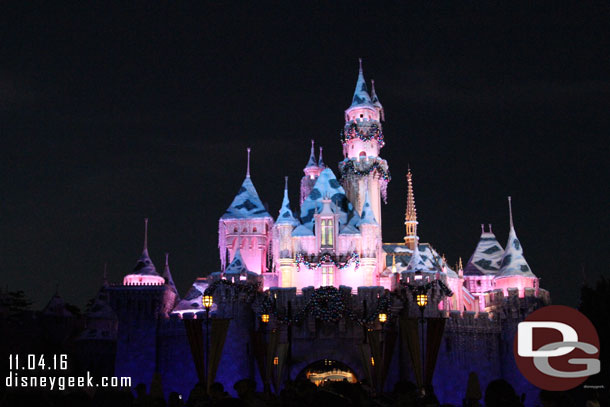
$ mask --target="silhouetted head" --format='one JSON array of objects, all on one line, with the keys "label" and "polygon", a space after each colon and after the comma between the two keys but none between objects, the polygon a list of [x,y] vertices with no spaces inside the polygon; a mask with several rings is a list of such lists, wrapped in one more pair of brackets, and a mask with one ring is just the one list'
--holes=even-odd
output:
[{"label": "silhouetted head", "polygon": [[508,407],[519,406],[520,402],[512,386],[505,380],[501,379],[497,379],[489,383],[485,392],[485,407]]}]

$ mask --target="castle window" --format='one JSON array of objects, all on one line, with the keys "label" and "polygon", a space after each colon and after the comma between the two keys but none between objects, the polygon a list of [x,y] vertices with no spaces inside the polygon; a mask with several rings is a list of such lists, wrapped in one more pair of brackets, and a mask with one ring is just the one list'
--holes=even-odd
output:
[{"label": "castle window", "polygon": [[257,229],[255,226],[253,229],[253,233],[257,233]]},{"label": "castle window", "polygon": [[238,232],[238,228],[236,227],[234,227],[234,233],[237,233]]},{"label": "castle window", "polygon": [[360,158],[366,158],[366,152],[362,151],[359,153]]},{"label": "castle window", "polygon": [[332,248],[334,243],[333,240],[333,219],[322,219],[321,222],[321,247]]},{"label": "castle window", "polygon": [[247,228],[243,228],[242,233],[246,233],[247,232]]},{"label": "castle window", "polygon": [[360,114],[360,118],[363,118],[364,115],[362,114]]},{"label": "castle window", "polygon": [[322,269],[322,279],[321,286],[333,286],[334,284],[334,266],[323,266]]}]

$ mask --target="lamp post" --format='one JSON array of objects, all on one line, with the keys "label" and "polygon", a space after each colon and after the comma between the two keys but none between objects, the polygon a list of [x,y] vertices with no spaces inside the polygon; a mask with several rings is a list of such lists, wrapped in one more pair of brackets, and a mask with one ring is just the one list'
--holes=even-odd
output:
[{"label": "lamp post", "polygon": [[206,312],[206,324],[205,347],[205,360],[204,369],[205,375],[204,375],[206,383],[203,384],[207,394],[208,389],[209,359],[209,314],[213,304],[213,297],[210,295],[204,295],[202,298],[202,304]]},{"label": "lamp post", "polygon": [[420,286],[414,291],[415,299],[416,303],[420,311],[421,317],[421,343],[422,377],[422,385],[424,384],[425,378],[425,357],[424,326],[425,322],[424,313],[426,307],[428,303],[428,295],[427,290],[424,286]]},{"label": "lamp post", "polygon": [[379,390],[380,394],[383,393],[383,384],[384,382],[383,377],[385,369],[385,347],[384,338],[385,334],[384,327],[388,319],[388,315],[385,313],[378,313],[378,319],[381,324],[381,337],[380,341],[381,353],[381,360],[378,366],[379,376],[378,380],[379,382]]},{"label": "lamp post", "polygon": [[264,393],[268,395],[270,392],[270,387],[269,378],[270,372],[268,368],[267,361],[269,349],[268,345],[265,341],[266,331],[266,327],[270,320],[270,315],[266,313],[260,315],[260,318],[262,323],[261,328],[262,326],[262,336],[263,344],[265,344],[265,364],[264,370],[265,372],[263,380],[264,389]]}]

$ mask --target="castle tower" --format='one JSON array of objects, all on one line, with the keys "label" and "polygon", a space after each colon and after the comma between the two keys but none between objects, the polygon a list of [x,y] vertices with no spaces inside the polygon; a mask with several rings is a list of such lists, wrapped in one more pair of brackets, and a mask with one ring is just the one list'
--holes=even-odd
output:
[{"label": "castle tower", "polygon": [[250,177],[250,148],[247,148],[248,156],[246,176],[237,194],[228,208],[219,220],[219,246],[221,265],[223,273],[227,265],[232,261],[238,248],[246,265],[247,269],[258,274],[262,274],[268,271],[267,261],[271,237],[271,229],[273,225],[273,219],[261,201]]},{"label": "castle tower", "polygon": [[409,169],[406,177],[408,185],[407,194],[407,202],[405,216],[405,222],[406,234],[404,238],[406,246],[413,251],[417,245],[418,240],[417,231],[417,224],[418,226],[416,209],[415,205],[411,171]]},{"label": "castle tower", "polygon": [[519,297],[524,297],[526,289],[533,289],[537,292],[539,288],[538,283],[538,279],[531,270],[523,255],[523,249],[514,229],[512,212],[511,197],[508,197],[509,208],[510,228],[509,235],[498,273],[494,280],[495,287],[503,290],[506,296],[509,288],[517,288],[519,291]]},{"label": "castle tower", "polygon": [[322,149],[320,146],[320,150],[319,163],[317,159],[316,161],[314,150],[314,140],[311,140],[311,150],[309,159],[306,165],[303,170],[305,174],[301,180],[300,201],[300,205],[305,200],[313,188],[321,172],[325,167],[325,166],[322,160]]},{"label": "castle tower", "polygon": [[381,259],[381,240],[379,224],[375,218],[367,191],[365,194],[365,199],[358,226],[362,234],[362,245],[361,266],[364,277],[364,282],[365,286],[379,285],[375,278],[381,268],[382,264],[378,259]]},{"label": "castle tower", "polygon": [[384,144],[381,122],[383,115],[383,108],[376,93],[369,95],[362,68],[361,58],[358,77],[351,105],[345,112],[345,124],[342,137],[344,160],[338,164],[341,175],[341,182],[348,198],[359,214],[362,210],[367,192],[374,215],[381,229],[381,198],[387,199],[386,191],[390,176],[387,162],[379,157],[379,153]]},{"label": "castle tower", "polygon": [[285,183],[283,201],[279,214],[274,226],[276,238],[279,244],[274,244],[274,255],[276,270],[279,268],[279,286],[284,287],[291,287],[292,282],[291,275],[294,268],[293,254],[292,233],[293,229],[301,223],[295,218],[291,209],[288,194],[288,177],[285,177]]}]

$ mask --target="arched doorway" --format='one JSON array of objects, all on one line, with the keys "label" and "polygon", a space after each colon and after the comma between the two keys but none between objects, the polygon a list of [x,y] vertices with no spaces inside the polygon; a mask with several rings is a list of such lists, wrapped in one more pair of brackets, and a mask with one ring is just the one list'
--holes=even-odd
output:
[{"label": "arched doorway", "polygon": [[330,381],[346,381],[350,383],[356,383],[358,380],[353,370],[345,364],[339,361],[327,359],[319,360],[306,366],[299,374],[297,377],[309,380],[317,386]]}]

